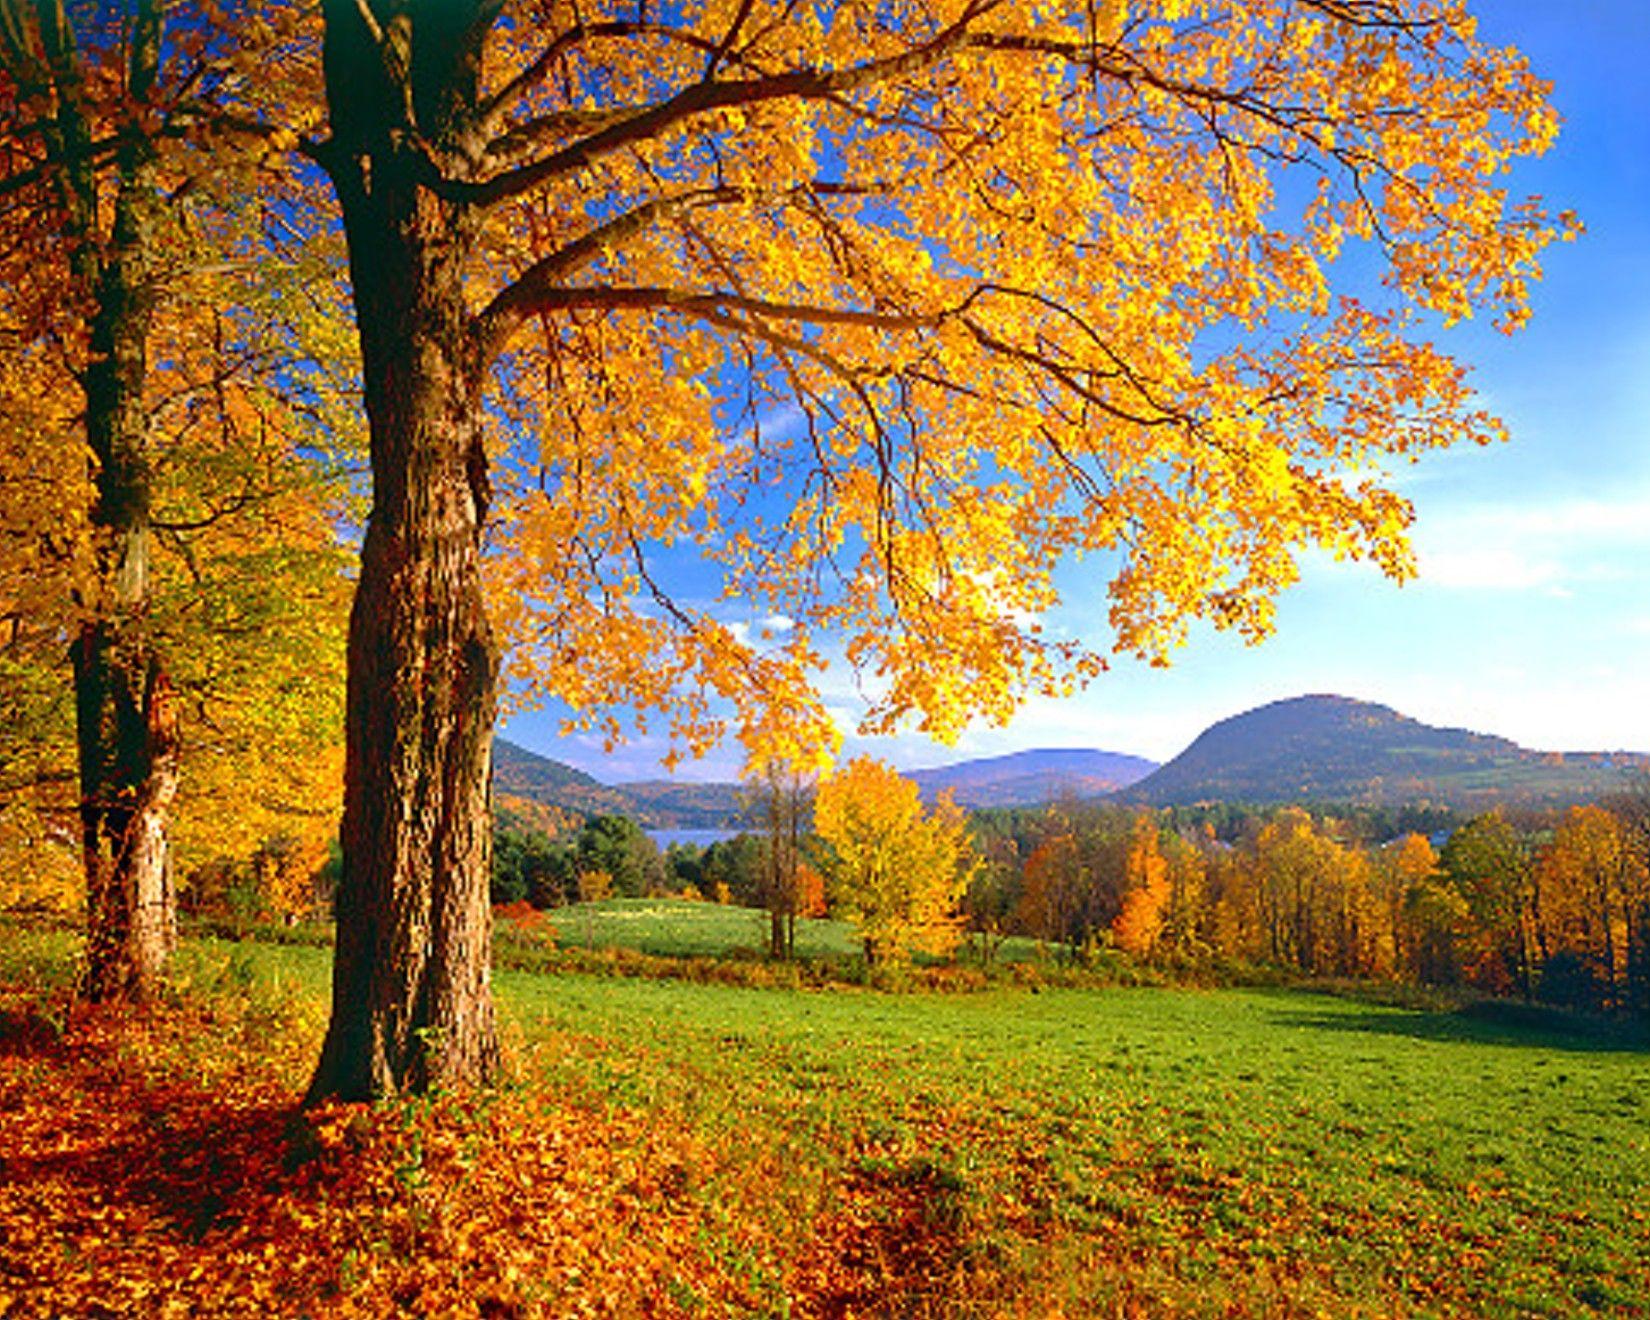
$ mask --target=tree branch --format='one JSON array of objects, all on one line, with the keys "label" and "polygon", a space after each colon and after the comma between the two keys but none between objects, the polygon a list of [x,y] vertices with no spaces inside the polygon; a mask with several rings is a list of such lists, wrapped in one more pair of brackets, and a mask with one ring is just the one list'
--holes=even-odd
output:
[{"label": "tree branch", "polygon": [[479,336],[489,355],[505,342],[524,318],[553,308],[542,300],[554,297],[566,279],[603,254],[620,248],[658,221],[689,210],[732,204],[753,204],[769,200],[782,201],[801,196],[864,196],[874,191],[874,186],[817,180],[811,184],[778,190],[738,185],[710,186],[644,201],[539,259],[491,301],[478,320]]},{"label": "tree branch", "polygon": [[739,108],[785,99],[817,99],[881,83],[931,66],[968,43],[972,25],[984,15],[1002,6],[1008,0],[973,0],[958,19],[930,41],[900,54],[836,70],[795,70],[773,75],[724,81],[701,81],[529,164],[479,182],[450,185],[455,197],[487,207],[586,167],[611,154],[656,137],[688,119],[720,109]]},{"label": "tree branch", "polygon": [[849,325],[888,330],[908,330],[937,327],[945,317],[939,314],[899,313],[768,301],[724,291],[650,287],[572,286],[527,287],[517,283],[504,290],[481,315],[478,327],[483,347],[489,356],[500,347],[511,330],[525,317],[571,311],[659,310],[710,319],[731,310],[767,320],[823,325]]}]

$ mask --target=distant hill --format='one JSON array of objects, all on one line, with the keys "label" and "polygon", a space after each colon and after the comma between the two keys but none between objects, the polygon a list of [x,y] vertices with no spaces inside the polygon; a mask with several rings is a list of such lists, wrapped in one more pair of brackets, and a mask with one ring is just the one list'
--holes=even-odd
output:
[{"label": "distant hill", "polygon": [[971,760],[949,766],[912,772],[910,776],[930,800],[940,792],[949,789],[959,805],[972,808],[1003,806],[1034,806],[1066,797],[1089,798],[1106,795],[1135,784],[1158,768],[1158,763],[1131,755],[1082,749],[1042,749]]},{"label": "distant hill", "polygon": [[[911,774],[929,800],[948,788],[962,807],[1034,806],[1068,797],[1168,805],[1221,801],[1238,803],[1327,802],[1396,806],[1429,803],[1467,812],[1505,806],[1559,806],[1593,800],[1620,787],[1626,767],[1650,768],[1650,757],[1631,753],[1547,753],[1528,750],[1505,738],[1424,724],[1387,707],[1340,696],[1318,695],[1284,700],[1217,722],[1165,766],[1136,756],[1078,749],[1043,749],[972,760]],[[501,739],[495,743],[495,797],[519,820],[532,816],[528,803],[542,804],[547,822],[609,811],[629,816],[649,829],[719,829],[739,827],[744,815],[739,784],[661,781],[606,785],[584,772]]]},{"label": "distant hill", "polygon": [[1484,810],[1494,806],[1555,806],[1591,800],[1618,787],[1625,767],[1650,765],[1650,757],[1627,753],[1545,753],[1525,749],[1504,738],[1424,724],[1384,706],[1339,696],[1313,695],[1276,702],[1213,724],[1178,756],[1118,796],[1159,806],[1221,800],[1259,804],[1298,801],[1336,801],[1375,805],[1433,802],[1463,810]]},{"label": "distant hill", "polygon": [[602,813],[625,814],[645,827],[655,829],[718,829],[739,823],[739,786],[731,784],[702,784],[665,781],[606,786],[588,774],[562,762],[537,754],[501,738],[494,743],[494,782],[496,798],[515,807],[518,817],[522,799],[581,816]]},{"label": "distant hill", "polygon": [[527,797],[536,797],[568,789],[583,790],[600,790],[605,787],[590,775],[566,764],[530,751],[501,737],[494,741],[494,779],[497,790]]},{"label": "distant hill", "polygon": [[[523,799],[577,815],[607,812],[626,814],[650,829],[714,829],[738,826],[743,815],[738,784],[655,781],[607,785],[568,765],[500,739],[495,742],[495,794],[501,803],[508,802],[521,817]],[[1100,797],[1137,782],[1156,768],[1156,763],[1139,757],[1078,749],[1031,750],[912,773],[927,799],[951,788],[960,806],[973,807],[1037,805],[1065,797]]]}]

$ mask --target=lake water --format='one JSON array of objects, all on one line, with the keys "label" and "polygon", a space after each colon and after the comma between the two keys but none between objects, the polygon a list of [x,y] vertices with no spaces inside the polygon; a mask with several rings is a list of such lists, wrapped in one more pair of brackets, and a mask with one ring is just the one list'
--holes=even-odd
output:
[{"label": "lake water", "polygon": [[693,828],[653,829],[645,831],[662,852],[673,844],[683,844],[704,848],[713,843],[724,841],[733,837],[742,831],[731,829]]}]

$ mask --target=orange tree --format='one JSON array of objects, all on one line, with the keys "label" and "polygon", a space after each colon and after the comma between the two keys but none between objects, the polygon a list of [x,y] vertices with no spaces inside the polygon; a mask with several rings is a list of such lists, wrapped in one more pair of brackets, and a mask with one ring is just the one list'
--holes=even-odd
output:
[{"label": "orange tree", "polygon": [[956,910],[976,865],[963,813],[945,793],[929,814],[923,810],[917,785],[875,758],[859,756],[819,785],[814,806],[815,828],[826,849],[825,867],[832,911],[858,926],[868,966],[903,957],[912,949],[944,954],[954,947],[961,927]]},{"label": "orange tree", "polygon": [[[1518,325],[1542,247],[1565,225],[1502,187],[1511,160],[1547,147],[1557,128],[1543,88],[1516,53],[1485,46],[1460,0],[1031,0],[691,0],[663,7],[613,0],[326,0],[326,122],[289,124],[332,178],[348,239],[376,487],[352,624],[344,846],[333,1020],[312,1093],[362,1096],[488,1076],[498,1061],[488,978],[488,754],[502,668],[594,720],[616,705],[666,713],[689,751],[733,728],[755,752],[806,764],[836,733],[814,686],[829,655],[870,674],[872,729],[910,718],[943,737],[977,714],[1003,718],[1028,689],[1059,693],[1103,669],[1108,646],[1162,661],[1199,618],[1260,638],[1305,545],[1409,573],[1408,505],[1381,480],[1384,461],[1499,432],[1418,322],[1486,312]],[[1097,556],[1109,585],[1113,637],[1087,644],[1041,631],[1061,560]],[[736,598],[774,627],[740,631],[714,602]],[[696,552],[698,567],[675,594],[670,570]],[[1386,270],[1386,291],[1362,299],[1372,264]],[[503,428],[541,441],[501,450]]]}]

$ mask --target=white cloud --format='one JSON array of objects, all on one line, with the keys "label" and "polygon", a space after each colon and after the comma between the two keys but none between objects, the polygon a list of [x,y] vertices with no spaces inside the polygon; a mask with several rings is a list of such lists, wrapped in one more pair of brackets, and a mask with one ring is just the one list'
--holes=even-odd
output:
[{"label": "white cloud", "polygon": [[1637,577],[1643,553],[1650,545],[1650,494],[1635,491],[1616,498],[1567,500],[1553,503],[1420,514],[1415,537],[1420,584],[1453,591],[1538,591],[1557,596],[1568,595],[1573,584]]},{"label": "white cloud", "polygon": [[1556,560],[1537,558],[1516,547],[1479,545],[1438,547],[1420,547],[1417,552],[1419,581],[1422,585],[1462,591],[1521,591],[1535,589],[1558,590],[1569,574],[1565,566]]}]

